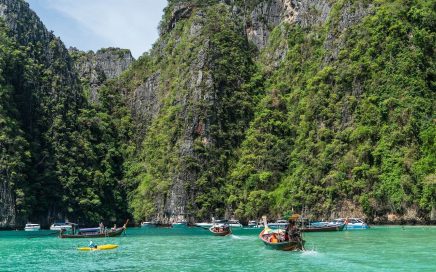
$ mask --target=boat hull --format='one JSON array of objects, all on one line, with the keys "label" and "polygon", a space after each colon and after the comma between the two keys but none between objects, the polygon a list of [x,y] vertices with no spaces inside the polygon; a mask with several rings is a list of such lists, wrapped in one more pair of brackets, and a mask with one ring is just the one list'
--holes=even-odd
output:
[{"label": "boat hull", "polygon": [[226,230],[221,231],[217,231],[215,227],[210,227],[209,230],[213,235],[218,236],[226,236],[231,234],[231,229],[229,228],[224,229]]},{"label": "boat hull", "polygon": [[300,251],[304,249],[304,245],[305,241],[301,239],[301,241],[294,241],[290,240],[282,242],[270,242],[269,240],[270,234],[264,234],[264,229],[259,235],[259,237],[263,242],[268,249],[276,250],[289,251]]},{"label": "boat hull", "polygon": [[346,224],[343,224],[341,225],[321,226],[319,227],[305,227],[300,229],[300,231],[305,232],[322,232],[337,231],[341,231],[344,229],[345,225]]},{"label": "boat hull", "polygon": [[186,223],[173,223],[172,226],[172,228],[187,228],[188,226],[188,224]]},{"label": "boat hull", "polygon": [[28,232],[40,231],[40,228],[25,228],[24,230]]},{"label": "boat hull", "polygon": [[366,224],[361,224],[357,225],[347,224],[345,228],[347,230],[360,230],[367,229],[370,227]]},{"label": "boat hull", "polygon": [[302,243],[298,242],[288,242],[272,243],[262,240],[267,248],[274,250],[291,251],[299,251],[303,250],[304,242],[304,240]]},{"label": "boat hull", "polygon": [[39,224],[35,224],[30,223],[26,224],[24,230],[27,231],[31,232],[34,231],[40,231],[41,228]]},{"label": "boat hull", "polygon": [[142,223],[141,224],[141,228],[154,228],[157,226],[153,223],[149,222],[144,222]]}]

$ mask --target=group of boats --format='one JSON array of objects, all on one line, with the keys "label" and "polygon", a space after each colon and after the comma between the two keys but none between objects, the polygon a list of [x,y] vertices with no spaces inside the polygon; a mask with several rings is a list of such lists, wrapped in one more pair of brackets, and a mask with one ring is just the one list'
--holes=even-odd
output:
[{"label": "group of boats", "polygon": [[[116,224],[113,228],[106,228],[102,225],[98,227],[92,228],[78,228],[78,225],[74,223],[64,223],[66,222],[58,223],[54,223],[50,226],[50,230],[55,231],[59,231],[59,238],[95,238],[112,237],[119,236],[126,230],[127,226],[129,220],[127,220],[125,224],[121,227],[116,228]],[[29,223],[25,225],[24,231],[39,231],[41,228],[39,224]]]},{"label": "group of boats", "polygon": [[[317,221],[313,222],[303,219],[299,221],[301,231],[306,232],[329,231],[337,231],[357,229],[365,229],[369,228],[362,218],[339,218],[331,221]],[[191,225],[185,220],[182,221],[178,221],[163,227],[179,228],[198,227],[206,229],[216,226],[227,225],[231,228],[252,229],[259,229],[264,228],[264,222],[249,221],[247,225],[243,225],[237,220],[215,220],[212,222],[202,222]],[[274,229],[281,228],[285,228],[288,224],[288,220],[278,220],[275,222],[269,222],[267,223],[269,227]],[[162,226],[151,222],[142,222],[140,227],[147,228]]]},{"label": "group of boats", "polygon": [[[366,229],[370,227],[360,218],[340,218],[329,221],[321,221],[311,222],[296,214],[292,220],[278,220],[274,222],[267,222],[265,217],[264,222],[253,221],[249,221],[247,225],[243,225],[237,220],[213,220],[213,222],[202,222],[191,225],[186,221],[181,221],[175,222],[170,225],[166,225],[165,227],[178,229],[185,228],[199,227],[208,230],[215,236],[226,236],[240,230],[245,230],[260,231],[259,237],[267,247],[280,250],[300,250],[304,249],[304,240],[302,237],[302,232],[325,232],[349,230],[360,229]],[[142,222],[141,227],[149,228],[163,226],[147,222]]]},{"label": "group of boats", "polygon": [[[360,229],[366,229],[370,227],[360,218],[340,218],[329,221],[323,221],[311,222],[302,218],[300,215],[294,215],[287,220],[278,220],[275,222],[267,222],[266,217],[263,218],[263,222],[249,221],[247,225],[243,225],[237,220],[215,220],[211,223],[207,222],[198,223],[191,225],[185,220],[175,222],[165,227],[178,228],[190,228],[194,227],[201,228],[208,230],[215,236],[226,236],[232,234],[232,230],[243,229],[247,230],[260,231],[259,237],[268,248],[282,250],[303,250],[305,241],[302,236],[302,232],[321,232],[338,231]],[[127,229],[128,219],[122,227],[105,228],[101,223],[99,227],[91,228],[79,228],[77,224],[73,223],[58,222],[51,225],[50,230],[59,231],[59,238],[98,238],[119,236]],[[116,245],[102,245],[94,248],[88,247],[79,248],[79,250],[104,250],[113,249],[117,247]],[[28,223],[25,227],[25,231],[37,231],[41,229],[39,224]],[[140,226],[144,228],[157,227],[161,226],[150,222],[142,222]]]},{"label": "group of boats", "polygon": [[[74,223],[64,222],[55,222],[50,226],[50,230],[55,231],[59,231],[63,229],[65,230],[69,230],[72,229],[73,225],[75,225]],[[28,223],[25,226],[24,230],[27,231],[37,231],[41,230],[41,228],[40,224]]]}]

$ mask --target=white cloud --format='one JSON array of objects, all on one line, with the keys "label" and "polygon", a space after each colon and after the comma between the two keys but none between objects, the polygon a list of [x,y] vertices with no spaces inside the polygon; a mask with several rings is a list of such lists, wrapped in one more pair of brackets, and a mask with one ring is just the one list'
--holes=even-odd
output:
[{"label": "white cloud", "polygon": [[157,31],[158,24],[162,15],[162,11],[166,4],[166,0],[47,0],[48,8],[53,9],[74,20],[82,27],[86,28],[98,37],[107,43],[107,47],[111,46],[131,49],[133,54],[137,57],[149,49],[158,36]]}]

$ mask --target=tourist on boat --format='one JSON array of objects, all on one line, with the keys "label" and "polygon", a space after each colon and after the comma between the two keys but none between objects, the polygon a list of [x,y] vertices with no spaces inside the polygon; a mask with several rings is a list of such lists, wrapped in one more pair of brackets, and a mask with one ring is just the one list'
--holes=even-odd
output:
[{"label": "tourist on boat", "polygon": [[290,240],[295,241],[301,241],[301,235],[296,225],[295,219],[292,216],[289,220],[288,225],[285,231],[285,239],[286,241]]},{"label": "tourist on boat", "polygon": [[97,248],[97,245],[92,242],[94,241],[90,241],[89,243],[89,247],[92,248]]},{"label": "tourist on boat", "polygon": [[273,233],[270,238],[270,240],[269,238],[270,243],[277,243],[278,241],[278,240],[275,233]]},{"label": "tourist on boat", "polygon": [[104,233],[104,225],[101,221],[99,225],[100,233]]},{"label": "tourist on boat", "polygon": [[117,227],[115,223],[112,229],[114,232],[117,228]]}]

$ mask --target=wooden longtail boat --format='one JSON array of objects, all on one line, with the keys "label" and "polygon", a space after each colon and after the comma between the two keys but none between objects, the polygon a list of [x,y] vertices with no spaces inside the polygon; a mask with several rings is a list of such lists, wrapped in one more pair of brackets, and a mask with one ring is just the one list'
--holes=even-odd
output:
[{"label": "wooden longtail boat", "polygon": [[226,236],[230,234],[231,234],[231,230],[229,226],[218,226],[216,225],[209,228],[210,233],[211,232],[216,236]]},{"label": "wooden longtail boat", "polygon": [[289,251],[304,250],[304,245],[305,241],[302,238],[298,232],[293,237],[291,234],[287,234],[282,230],[273,230],[268,227],[266,217],[263,217],[264,221],[264,228],[259,235],[259,237],[264,243],[268,248],[278,250]]},{"label": "wooden longtail boat", "polygon": [[95,238],[114,237],[119,236],[126,230],[127,226],[127,224],[129,220],[127,220],[123,227],[118,228],[114,230],[110,230],[102,232],[81,232],[69,234],[65,234],[63,230],[60,231],[59,238]]},{"label": "wooden longtail boat", "polygon": [[320,226],[306,226],[300,229],[300,231],[305,232],[320,232],[337,231],[341,231],[344,229],[345,225],[346,224],[340,224],[342,225],[338,225]]},{"label": "wooden longtail boat", "polygon": [[278,250],[288,251],[303,250],[305,241],[304,240],[298,241],[289,240],[281,242],[277,240],[274,236],[277,235],[275,231],[273,232],[269,232],[268,229],[264,229],[259,235],[259,237],[264,243],[268,248]]}]

